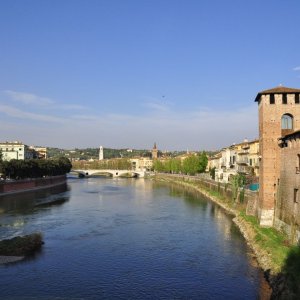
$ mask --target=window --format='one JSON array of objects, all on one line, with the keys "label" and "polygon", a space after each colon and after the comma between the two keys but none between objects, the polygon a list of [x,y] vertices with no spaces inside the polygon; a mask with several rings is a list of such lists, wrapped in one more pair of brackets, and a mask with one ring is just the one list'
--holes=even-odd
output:
[{"label": "window", "polygon": [[275,95],[274,94],[270,94],[270,104],[275,104]]},{"label": "window", "polygon": [[250,166],[252,166],[252,159],[250,159]]},{"label": "window", "polygon": [[295,94],[295,104],[299,104],[299,98],[300,94]]},{"label": "window", "polygon": [[293,129],[293,116],[289,114],[284,114],[281,119],[281,129]]},{"label": "window", "polygon": [[294,189],[294,203],[298,203],[298,189]]},{"label": "window", "polygon": [[287,104],[287,94],[283,94],[282,97],[282,104]]}]

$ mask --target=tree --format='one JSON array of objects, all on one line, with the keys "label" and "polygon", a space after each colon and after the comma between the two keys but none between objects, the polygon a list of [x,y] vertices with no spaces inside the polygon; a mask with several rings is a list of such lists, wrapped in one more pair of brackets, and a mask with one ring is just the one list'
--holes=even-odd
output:
[{"label": "tree", "polygon": [[1,148],[0,150],[0,162],[2,162],[3,158],[3,153]]},{"label": "tree", "polygon": [[210,175],[213,180],[215,180],[215,172],[216,174],[215,170],[216,172],[216,167],[212,167],[214,168],[210,168],[209,171]]},{"label": "tree", "polygon": [[63,175],[71,171],[72,166],[69,160],[63,157],[58,159],[40,160],[15,160],[15,159],[8,161],[1,162],[0,166],[1,168],[1,172],[5,177],[7,176],[13,179],[33,178],[37,178],[45,176],[50,176]]},{"label": "tree", "polygon": [[194,155],[192,155],[188,157],[183,161],[183,172],[186,174],[191,175],[195,175],[199,170],[199,157]]},{"label": "tree", "polygon": [[206,169],[208,162],[208,158],[204,150],[199,156],[199,173],[204,173]]},{"label": "tree", "polygon": [[234,201],[236,201],[238,196],[238,192],[241,187],[242,189],[242,198],[240,197],[241,202],[242,202],[244,194],[244,187],[246,180],[245,176],[241,174],[238,174],[231,176],[230,180],[232,191],[232,197]]}]

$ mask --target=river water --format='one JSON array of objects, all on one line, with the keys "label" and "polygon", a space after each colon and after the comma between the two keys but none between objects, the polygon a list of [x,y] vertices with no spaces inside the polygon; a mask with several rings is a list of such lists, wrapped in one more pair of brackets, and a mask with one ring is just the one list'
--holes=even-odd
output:
[{"label": "river water", "polygon": [[89,179],[68,179],[68,189],[62,188],[55,195],[48,191],[0,198],[0,239],[26,234],[38,231],[43,233],[45,244],[40,252],[21,262],[4,265],[0,265],[0,299],[269,299],[269,290],[262,273],[258,268],[245,241],[228,215],[220,208],[200,195],[173,185],[165,185],[142,179],[89,178]]}]

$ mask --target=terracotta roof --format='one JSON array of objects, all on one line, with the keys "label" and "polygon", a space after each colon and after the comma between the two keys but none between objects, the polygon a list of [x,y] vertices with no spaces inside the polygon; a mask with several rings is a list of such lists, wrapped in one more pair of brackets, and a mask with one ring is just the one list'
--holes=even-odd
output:
[{"label": "terracotta roof", "polygon": [[300,89],[290,88],[282,86],[278,86],[278,87],[262,91],[258,93],[255,99],[255,101],[257,101],[259,100],[261,95],[276,94],[289,94],[300,93]]}]

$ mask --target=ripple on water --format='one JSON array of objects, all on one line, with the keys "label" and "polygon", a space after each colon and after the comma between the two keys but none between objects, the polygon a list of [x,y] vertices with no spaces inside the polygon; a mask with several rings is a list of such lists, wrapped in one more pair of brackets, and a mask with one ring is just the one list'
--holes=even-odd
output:
[{"label": "ripple on water", "polygon": [[183,191],[177,194],[174,187],[154,187],[152,181],[132,181],[94,178],[70,181],[70,191],[60,197],[67,197],[67,201],[57,206],[34,207],[35,203],[43,203],[57,198],[50,196],[36,198],[31,207],[22,208],[17,207],[14,214],[2,214],[0,230],[0,234],[7,232],[14,233],[39,230],[43,232],[45,241],[42,253],[34,259],[9,267],[0,267],[0,299],[57,299],[62,298],[73,299],[258,299],[263,276],[249,258],[248,249],[242,236],[232,228],[232,220],[212,204],[198,198]]}]

